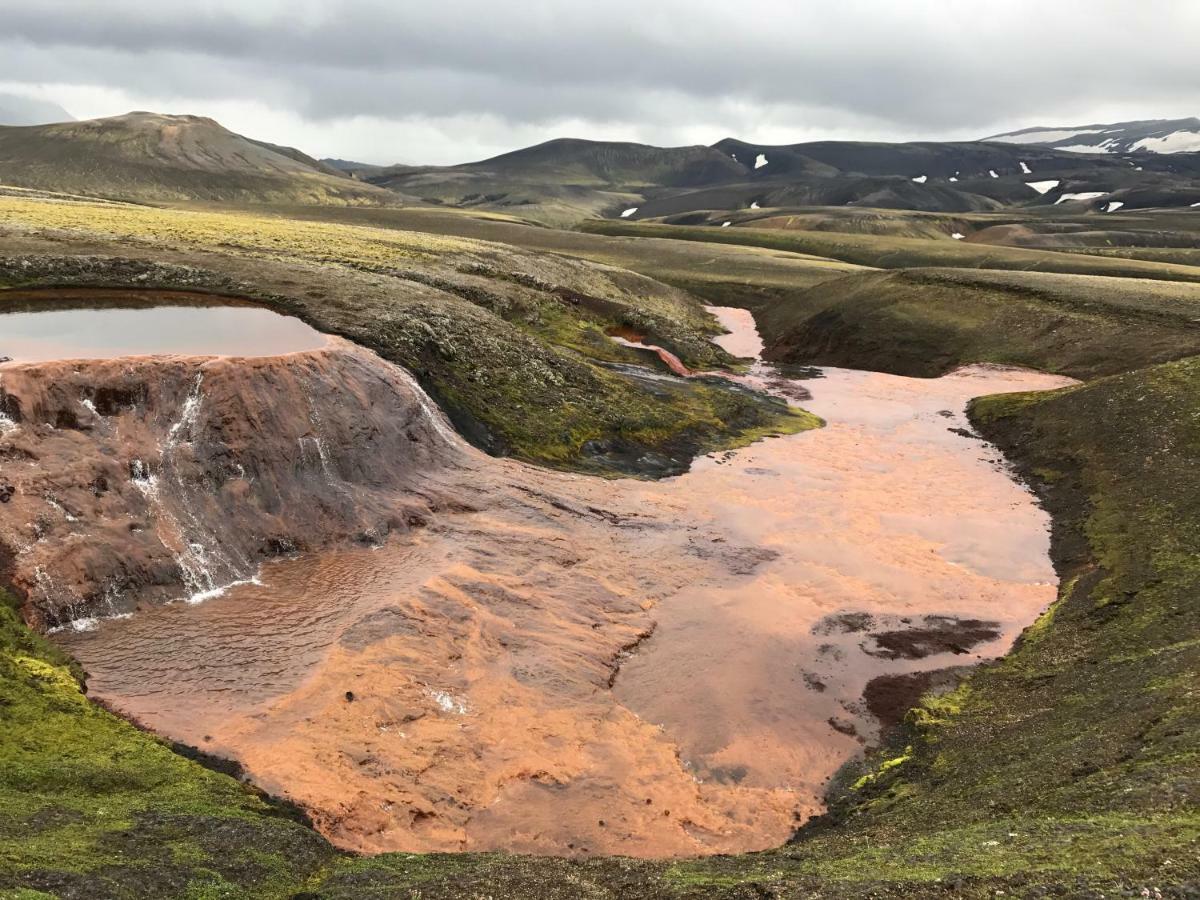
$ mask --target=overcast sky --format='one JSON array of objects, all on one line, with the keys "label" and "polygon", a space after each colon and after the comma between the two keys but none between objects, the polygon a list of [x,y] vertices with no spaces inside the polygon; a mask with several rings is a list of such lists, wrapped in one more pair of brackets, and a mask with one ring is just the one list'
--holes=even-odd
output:
[{"label": "overcast sky", "polygon": [[712,143],[727,135],[769,144],[833,137],[887,140],[972,138],[1026,126],[1200,115],[1200,2],[1193,0],[570,0],[192,0],[0,0],[0,91],[55,101],[79,119],[118,114],[134,109],[209,115],[236,131],[310,152],[377,163],[452,163],[477,159],[558,136],[642,141],[662,145]]}]

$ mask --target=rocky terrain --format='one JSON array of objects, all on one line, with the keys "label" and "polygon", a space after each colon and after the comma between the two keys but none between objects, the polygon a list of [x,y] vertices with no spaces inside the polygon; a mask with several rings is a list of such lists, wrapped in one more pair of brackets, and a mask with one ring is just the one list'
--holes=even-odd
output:
[{"label": "rocky terrain", "polygon": [[438,507],[461,502],[450,488],[457,444],[447,442],[448,426],[404,372],[343,340],[333,338],[328,349],[253,360],[173,357],[85,362],[10,364],[0,367],[0,396],[5,414],[3,489],[10,494],[0,534],[9,559],[4,580],[26,598],[25,617],[45,630],[88,617],[126,614],[142,603],[211,593],[232,582],[252,578],[264,559],[346,542],[381,543],[390,533],[422,526]]}]

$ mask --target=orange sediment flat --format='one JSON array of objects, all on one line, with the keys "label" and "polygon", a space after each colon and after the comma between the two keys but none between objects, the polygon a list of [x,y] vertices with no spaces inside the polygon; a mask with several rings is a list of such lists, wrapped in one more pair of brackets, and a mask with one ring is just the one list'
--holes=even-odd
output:
[{"label": "orange sediment flat", "polygon": [[[935,669],[998,656],[1055,595],[1045,513],[1004,470],[994,449],[962,432],[965,402],[978,394],[1060,387],[1066,380],[1033,372],[972,368],[930,381],[835,369],[799,383],[759,364],[742,379],[803,401],[828,427],[702,458],[684,475],[659,482],[603,481],[497,460],[456,444],[454,468],[438,481],[458,502],[437,504],[424,527],[393,535],[379,547],[321,550],[264,566],[258,580],[198,604],[152,605],[88,631],[59,634],[91,674],[92,693],[162,734],[238,760],[257,783],[308,808],[320,830],[341,846],[365,852],[491,850],[576,855],[686,856],[760,849],[782,843],[802,820],[819,811],[827,778],[878,732],[862,698],[867,683],[878,676]],[[757,355],[752,323],[740,310],[717,311],[734,333],[721,341],[735,355]]]}]

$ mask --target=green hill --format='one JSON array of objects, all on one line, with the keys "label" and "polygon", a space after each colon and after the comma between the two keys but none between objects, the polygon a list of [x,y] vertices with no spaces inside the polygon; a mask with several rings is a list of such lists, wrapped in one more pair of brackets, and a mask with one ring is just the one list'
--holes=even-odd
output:
[{"label": "green hill", "polygon": [[0,127],[0,184],[116,199],[147,201],[306,202],[310,203],[377,204],[395,202],[396,198],[384,190],[355,181],[299,151],[249,139],[228,130],[209,118],[135,112],[116,117],[39,126]]}]

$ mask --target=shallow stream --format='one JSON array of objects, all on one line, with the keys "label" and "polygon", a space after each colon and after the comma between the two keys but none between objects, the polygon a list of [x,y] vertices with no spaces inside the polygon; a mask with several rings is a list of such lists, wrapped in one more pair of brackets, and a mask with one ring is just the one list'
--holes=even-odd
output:
[{"label": "shallow stream", "polygon": [[[972,368],[929,381],[830,368],[791,378],[758,361],[741,380],[779,394],[825,418],[828,427],[698,459],[688,474],[658,482],[607,481],[552,472],[463,450],[471,461],[458,477],[480,502],[380,546],[309,554],[267,565],[256,583],[237,586],[203,603],[156,606],[59,638],[89,671],[92,694],[165,735],[239,760],[257,782],[310,808],[318,827],[338,843],[361,851],[503,850],[563,854],[696,855],[776,846],[820,806],[831,774],[876,735],[879,709],[863,699],[870,682],[997,657],[1055,596],[1046,515],[1006,471],[994,449],[970,434],[962,410],[974,395],[1061,387],[1065,379],[1024,371]],[[734,354],[756,356],[761,347],[748,312],[713,309],[732,333],[720,340]]]}]

